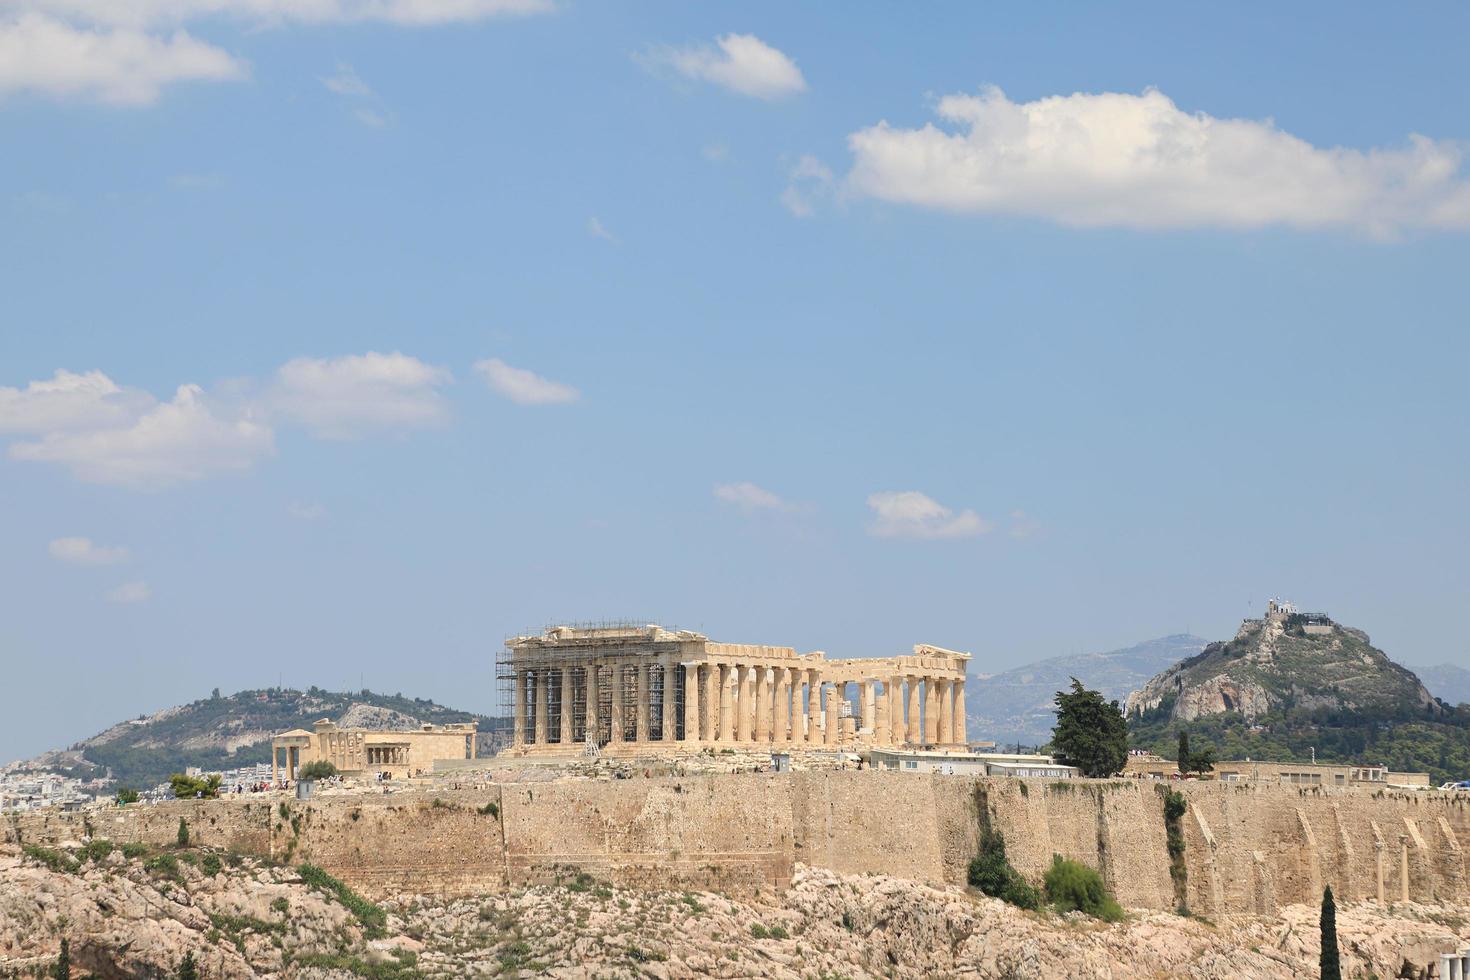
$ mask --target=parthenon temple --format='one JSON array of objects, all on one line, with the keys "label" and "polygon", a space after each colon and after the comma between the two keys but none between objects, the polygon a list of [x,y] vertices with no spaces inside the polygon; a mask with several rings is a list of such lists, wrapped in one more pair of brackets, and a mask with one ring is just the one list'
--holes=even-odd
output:
[{"label": "parthenon temple", "polygon": [[834,749],[858,746],[908,746],[944,749],[965,747],[964,684],[970,654],[917,644],[911,656],[830,660],[822,652],[799,654],[791,647],[718,643],[699,633],[651,626],[560,627],[508,640],[497,670],[515,714],[511,751],[527,754],[584,752],[589,742],[610,753],[765,747]]}]

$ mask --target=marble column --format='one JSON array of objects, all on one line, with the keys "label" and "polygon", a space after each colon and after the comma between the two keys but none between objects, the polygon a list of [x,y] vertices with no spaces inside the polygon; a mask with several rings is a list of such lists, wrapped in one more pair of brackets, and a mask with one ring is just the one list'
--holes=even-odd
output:
[{"label": "marble column", "polygon": [[805,742],[810,745],[815,745],[822,742],[818,718],[821,710],[820,692],[821,686],[820,676],[815,669],[807,671],[808,681],[806,712],[807,725]]},{"label": "marble column", "polygon": [[858,713],[855,723],[855,730],[860,731],[865,728],[870,728],[871,691],[866,681],[859,681],[859,704]]},{"label": "marble column", "polygon": [[570,745],[574,739],[574,691],[573,668],[564,666],[561,670],[560,685],[560,695],[561,709],[559,742],[563,745]]},{"label": "marble column", "polygon": [[596,742],[600,741],[598,709],[599,692],[598,679],[598,664],[592,663],[587,666],[584,672],[585,708],[585,736]]},{"label": "marble column", "polygon": [[626,667],[621,661],[614,661],[612,666],[611,707],[610,714],[611,726],[610,743],[621,743],[624,738],[624,709],[623,704]]},{"label": "marble column", "polygon": [[550,670],[539,670],[533,673],[535,688],[535,709],[534,730],[535,744],[544,746],[548,741],[549,680]]},{"label": "marble column", "polygon": [[838,745],[839,727],[838,713],[839,695],[837,689],[840,685],[833,684],[826,690],[825,744],[829,747],[834,748]]},{"label": "marble column", "polygon": [[649,666],[645,664],[640,664],[635,667],[636,675],[635,740],[640,743],[647,742],[649,738],[650,702]]},{"label": "marble column", "polygon": [[700,667],[697,663],[685,665],[684,741],[692,746],[701,740],[701,718],[699,704],[704,689],[700,679]]},{"label": "marble column", "polygon": [[953,714],[952,680],[948,679],[939,679],[938,684],[939,718],[939,740],[942,744],[949,745],[953,743]]},{"label": "marble column", "polygon": [[[663,666],[663,698],[661,706],[662,718],[661,742],[676,742],[677,730],[677,701],[676,694],[678,665],[667,661]],[[686,699],[692,698],[694,692],[686,687]],[[686,728],[686,734],[690,731]]]},{"label": "marble column", "polygon": [[920,697],[919,680],[916,675],[911,674],[906,676],[907,686],[907,715],[906,738],[907,742],[916,746],[922,743],[923,739],[922,724],[922,716],[919,697]]},{"label": "marble column", "polygon": [[775,674],[775,703],[773,717],[773,742],[785,744],[790,739],[790,721],[791,669],[787,667],[777,667]]},{"label": "marble column", "polygon": [[955,740],[958,745],[968,746],[966,726],[966,704],[964,694],[964,678],[954,681],[954,699],[953,710],[955,721]]},{"label": "marble column", "polygon": [[875,698],[875,718],[873,738],[873,743],[879,747],[888,745],[891,739],[888,707],[891,699],[886,688],[883,694]]},{"label": "marble column", "polygon": [[713,664],[708,664],[701,667],[705,682],[704,717],[702,721],[702,737],[712,742],[720,739],[720,705],[721,699],[720,666]]},{"label": "marble column", "polygon": [[739,679],[738,731],[736,736],[741,743],[748,743],[752,741],[755,716],[754,677],[755,668],[749,664],[738,667]]},{"label": "marble column", "polygon": [[526,693],[528,672],[524,670],[516,670],[515,675],[513,721],[514,727],[512,745],[518,747],[525,745],[525,731],[527,708]]},{"label": "marble column", "polygon": [[760,743],[768,743],[770,739],[770,720],[772,704],[772,697],[769,680],[769,668],[761,666],[756,669],[755,694],[755,740]]},{"label": "marble column", "polygon": [[930,676],[925,679],[924,684],[924,721],[925,743],[934,744],[939,741],[938,709],[939,703],[937,686],[934,678]]},{"label": "marble column", "polygon": [[721,665],[719,669],[720,701],[719,740],[724,743],[734,742],[735,736],[733,693],[732,689],[735,679],[732,675],[732,668],[728,665]]}]

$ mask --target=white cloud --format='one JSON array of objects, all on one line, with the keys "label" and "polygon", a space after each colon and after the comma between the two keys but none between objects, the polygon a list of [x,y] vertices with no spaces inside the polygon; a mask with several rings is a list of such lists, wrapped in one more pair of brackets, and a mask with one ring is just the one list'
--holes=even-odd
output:
[{"label": "white cloud", "polygon": [[439,425],[448,420],[448,406],[436,389],[452,380],[449,372],[398,352],[387,354],[370,352],[328,359],[297,358],[280,367],[265,400],[272,414],[295,421],[319,438],[345,440],[376,433]]},{"label": "white cloud", "polygon": [[574,402],[581,396],[579,390],[569,385],[549,380],[528,370],[512,367],[496,357],[476,362],[473,366],[491,388],[512,401],[524,405],[536,405]]},{"label": "white cloud", "polygon": [[614,244],[620,244],[619,239],[605,227],[597,217],[595,216],[589,218],[587,225],[588,234],[593,237],[602,239]]},{"label": "white cloud", "polygon": [[792,505],[774,493],[750,482],[733,483],[715,485],[713,492],[716,499],[739,508],[747,513],[760,510],[789,511],[796,509]]},{"label": "white cloud", "polygon": [[876,536],[922,539],[937,539],[967,537],[984,534],[993,527],[972,510],[967,509],[956,513],[919,491],[888,491],[871,494],[866,501],[875,518],[869,531]]},{"label": "white cloud", "polygon": [[128,425],[156,401],[148,393],[119,387],[103,372],[94,370],[80,374],[58,369],[50,380],[30,382],[25,389],[0,386],[0,433],[31,434]]},{"label": "white cloud", "polygon": [[327,512],[325,507],[317,503],[310,503],[299,501],[291,501],[287,507],[287,514],[296,519],[306,521],[314,521],[325,517]]},{"label": "white cloud", "polygon": [[[198,40],[180,28],[165,36],[154,36],[130,27],[90,29],[31,12],[8,21],[0,17],[0,98],[22,92],[96,100],[117,105],[146,105],[155,101],[165,84],[187,81],[235,81],[248,76],[246,64],[221,49]],[[0,11],[10,4],[0,3]]]},{"label": "white cloud", "polygon": [[335,73],[322,79],[323,84],[327,89],[335,94],[350,97],[365,97],[373,94],[372,89],[363,81],[350,64],[339,61]]},{"label": "white cloud", "polygon": [[86,428],[60,427],[46,433],[37,441],[13,443],[8,451],[12,459],[63,464],[81,481],[116,485],[138,489],[153,489],[221,474],[243,472],[274,451],[273,434],[269,427],[245,413],[218,413],[197,385],[182,385],[171,402],[155,404],[124,426]]},{"label": "white cloud", "polygon": [[128,604],[142,602],[148,600],[152,595],[151,590],[147,583],[142,581],[133,581],[121,585],[109,591],[105,595],[106,600],[115,603]]},{"label": "white cloud", "polygon": [[360,107],[353,111],[353,117],[359,122],[371,128],[383,128],[391,124],[393,120],[392,114],[382,111]]},{"label": "white cloud", "polygon": [[670,68],[686,78],[713,83],[736,93],[767,100],[779,99],[805,91],[807,87],[801,71],[789,56],[752,35],[731,33],[717,38],[713,45],[706,44],[652,49],[639,58],[647,65]]},{"label": "white cloud", "polygon": [[520,16],[547,12],[555,9],[551,0],[0,0],[0,10],[33,10],[84,22],[140,27],[170,26],[193,20],[209,18],[243,21],[260,27],[291,23],[307,24],[373,22],[412,26],[474,21],[504,16]]},{"label": "white cloud", "polygon": [[98,545],[86,537],[66,537],[53,540],[48,545],[49,554],[56,560],[72,564],[93,566],[117,564],[127,561],[129,557],[128,549],[124,547],[110,547]]},{"label": "white cloud", "polygon": [[847,182],[852,191],[888,201],[957,212],[1028,214],[1075,226],[1117,226],[1147,229],[1208,226],[1238,229],[1278,225],[1300,228],[1350,227],[1381,236],[1412,228],[1470,229],[1470,184],[1462,174],[1463,153],[1459,145],[1412,135],[1405,147],[1361,150],[1317,147],[1276,127],[1270,120],[1224,119],[1183,111],[1161,92],[1053,95],[1028,103],[1013,103],[997,88],[976,95],[952,95],[939,99],[935,110],[945,127],[894,128],[885,121],[848,136],[855,162]]},{"label": "white cloud", "polygon": [[829,198],[833,192],[834,179],[831,170],[816,157],[809,155],[803,155],[789,173],[790,182],[781,197],[782,204],[797,218],[809,217],[815,213],[815,203],[817,199]]}]

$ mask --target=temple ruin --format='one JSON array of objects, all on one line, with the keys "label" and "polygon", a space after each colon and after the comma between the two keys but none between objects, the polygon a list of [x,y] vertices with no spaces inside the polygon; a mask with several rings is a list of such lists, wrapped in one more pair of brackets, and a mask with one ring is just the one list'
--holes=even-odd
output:
[{"label": "temple ruin", "polygon": [[300,768],[314,761],[328,761],[344,774],[385,773],[400,777],[431,771],[436,760],[476,758],[477,723],[425,724],[416,729],[384,730],[339,727],[327,718],[315,723],[313,732],[298,728],[272,737],[272,783],[296,779]]},{"label": "temple ruin", "polygon": [[821,652],[799,654],[791,647],[720,643],[696,632],[649,626],[616,625],[589,627],[556,626],[536,635],[511,638],[497,664],[504,703],[513,706],[512,753],[557,755],[587,751],[589,744],[611,753],[769,747],[823,749],[888,746],[958,749],[965,748],[964,686],[970,654],[919,644],[911,656],[830,660]]}]

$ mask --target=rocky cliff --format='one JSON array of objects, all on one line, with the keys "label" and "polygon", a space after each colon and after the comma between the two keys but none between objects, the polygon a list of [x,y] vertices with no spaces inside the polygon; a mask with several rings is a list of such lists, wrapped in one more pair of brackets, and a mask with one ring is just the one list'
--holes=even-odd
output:
[{"label": "rocky cliff", "polygon": [[1180,723],[1233,711],[1252,723],[1272,712],[1318,710],[1363,712],[1377,716],[1421,719],[1440,714],[1440,706],[1416,676],[1370,643],[1367,633],[1334,623],[1322,616],[1305,616],[1274,605],[1265,618],[1245,620],[1233,640],[1209,644],[1202,652],[1161,672],[1127,698],[1126,713],[1132,717],[1151,715]]}]

